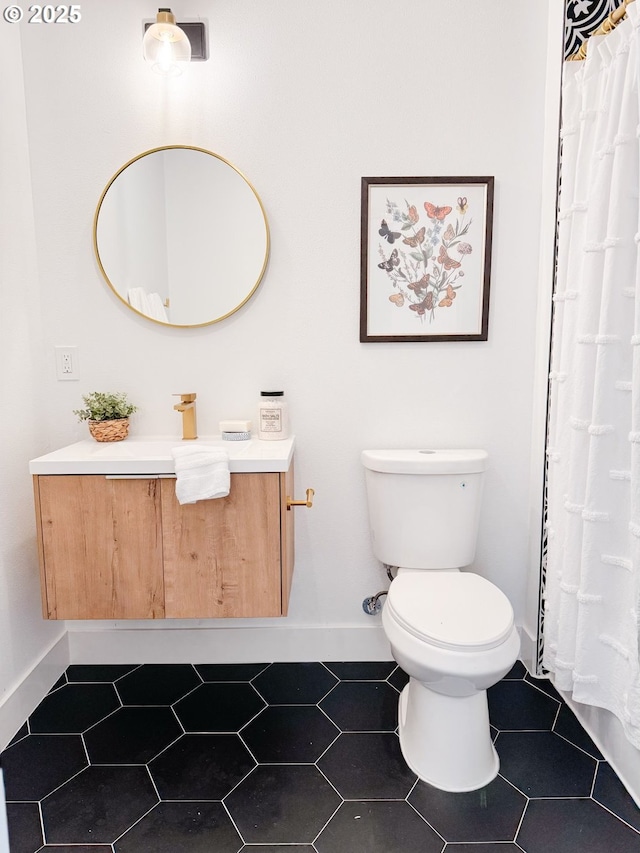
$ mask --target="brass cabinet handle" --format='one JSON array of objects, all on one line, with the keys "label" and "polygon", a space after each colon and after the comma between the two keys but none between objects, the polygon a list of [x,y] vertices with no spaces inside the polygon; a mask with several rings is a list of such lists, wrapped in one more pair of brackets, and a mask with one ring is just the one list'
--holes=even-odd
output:
[{"label": "brass cabinet handle", "polygon": [[310,509],[313,505],[313,497],[315,493],[313,488],[308,488],[306,491],[306,500],[294,500],[287,495],[286,502],[288,512],[293,506],[304,506]]}]

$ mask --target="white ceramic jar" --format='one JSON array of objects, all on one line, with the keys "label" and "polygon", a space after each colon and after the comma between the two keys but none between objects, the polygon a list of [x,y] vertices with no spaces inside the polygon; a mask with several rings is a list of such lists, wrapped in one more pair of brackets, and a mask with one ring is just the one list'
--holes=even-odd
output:
[{"label": "white ceramic jar", "polygon": [[281,440],[289,437],[289,429],[288,406],[283,391],[261,391],[258,416],[258,437],[262,440]]}]

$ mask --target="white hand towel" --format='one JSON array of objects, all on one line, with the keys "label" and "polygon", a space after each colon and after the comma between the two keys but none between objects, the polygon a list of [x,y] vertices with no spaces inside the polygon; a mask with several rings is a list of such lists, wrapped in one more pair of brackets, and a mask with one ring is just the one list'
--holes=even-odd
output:
[{"label": "white hand towel", "polygon": [[156,320],[163,322],[168,322],[167,314],[162,300],[160,296],[157,292],[148,293],[148,303],[151,317]]},{"label": "white hand towel", "polygon": [[137,287],[128,290],[127,295],[128,301],[131,306],[138,311],[142,311],[142,295],[144,292],[143,288]]},{"label": "white hand towel", "polygon": [[151,316],[151,310],[149,305],[148,296],[144,288],[140,287],[136,287],[129,290],[127,295],[129,303],[134,309],[147,316]]},{"label": "white hand towel", "polygon": [[202,500],[224,497],[229,494],[230,486],[230,476],[228,460],[228,453],[224,450],[204,445],[189,445],[172,448],[172,454],[175,461],[176,483],[176,496],[180,504],[190,504]]}]

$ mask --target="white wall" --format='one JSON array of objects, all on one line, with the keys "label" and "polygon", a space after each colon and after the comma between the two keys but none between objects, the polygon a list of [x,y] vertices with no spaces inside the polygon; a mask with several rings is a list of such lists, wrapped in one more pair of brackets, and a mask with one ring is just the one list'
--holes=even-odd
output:
[{"label": "white wall", "polygon": [[22,81],[19,72],[21,59],[19,33],[3,27],[0,55],[0,79],[13,82],[0,89],[0,111],[3,116],[0,135],[0,397],[0,603],[0,747],[4,746],[59,675],[59,671],[46,666],[40,672],[38,684],[29,677],[63,633],[63,625],[42,621],[31,480],[26,467],[29,458],[42,452],[46,445],[47,421],[47,395],[41,378],[45,363],[38,286],[38,269],[34,236],[27,138]]},{"label": "white wall", "polygon": [[[291,0],[185,0],[172,8],[179,20],[203,17],[208,23],[211,59],[172,81],[151,74],[140,57],[142,21],[155,11],[145,0],[84,4],[81,24],[55,27],[21,25],[42,310],[45,373],[42,390],[50,449],[86,436],[71,414],[84,392],[125,389],[141,409],[132,426],[136,433],[180,433],[179,417],[172,409],[174,392],[197,390],[200,433],[216,433],[219,418],[254,416],[259,390],[276,386],[286,390],[297,439],[297,490],[316,489],[315,507],[297,515],[297,561],[289,619],[250,624],[361,630],[371,634],[370,654],[379,654],[375,619],[362,614],[361,599],[387,585],[386,576],[369,550],[361,448],[380,446],[483,446],[491,454],[475,569],[497,583],[511,598],[519,623],[523,619],[528,553],[530,450],[543,139],[547,4],[519,4],[517,15],[510,0],[410,0],[392,8],[382,0],[326,0],[312,5]],[[221,324],[194,330],[168,330],[129,313],[102,281],[92,254],[91,229],[95,205],[112,174],[131,157],[157,145],[178,143],[207,147],[233,162],[253,183],[264,204],[271,226],[272,254],[264,281],[248,304]],[[489,342],[365,344],[358,343],[361,176],[495,175],[496,183]],[[81,382],[55,382],[53,345],[79,345]],[[152,627],[232,628],[250,623],[161,623]],[[232,659],[239,653],[230,630],[216,652]],[[26,464],[13,474],[16,485],[25,488]],[[364,656],[347,642],[335,654]],[[126,626],[70,624],[70,629]],[[81,658],[84,643],[78,638],[73,653]]]}]

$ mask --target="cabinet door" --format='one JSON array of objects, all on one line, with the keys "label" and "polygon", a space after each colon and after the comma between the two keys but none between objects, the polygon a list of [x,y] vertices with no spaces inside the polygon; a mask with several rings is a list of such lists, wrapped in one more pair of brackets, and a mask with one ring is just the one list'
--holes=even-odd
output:
[{"label": "cabinet door", "polygon": [[180,506],[175,496],[175,479],[162,479],[162,502],[165,594],[165,614],[167,618],[246,617],[281,616],[282,597],[280,547],[280,475],[276,473],[231,474],[230,496]]},{"label": "cabinet door", "polygon": [[35,477],[36,505],[39,516],[39,541],[43,581],[43,603],[45,617],[52,619],[102,619],[159,618],[164,616],[160,497],[157,479],[106,479],[103,475],[47,476]]}]

